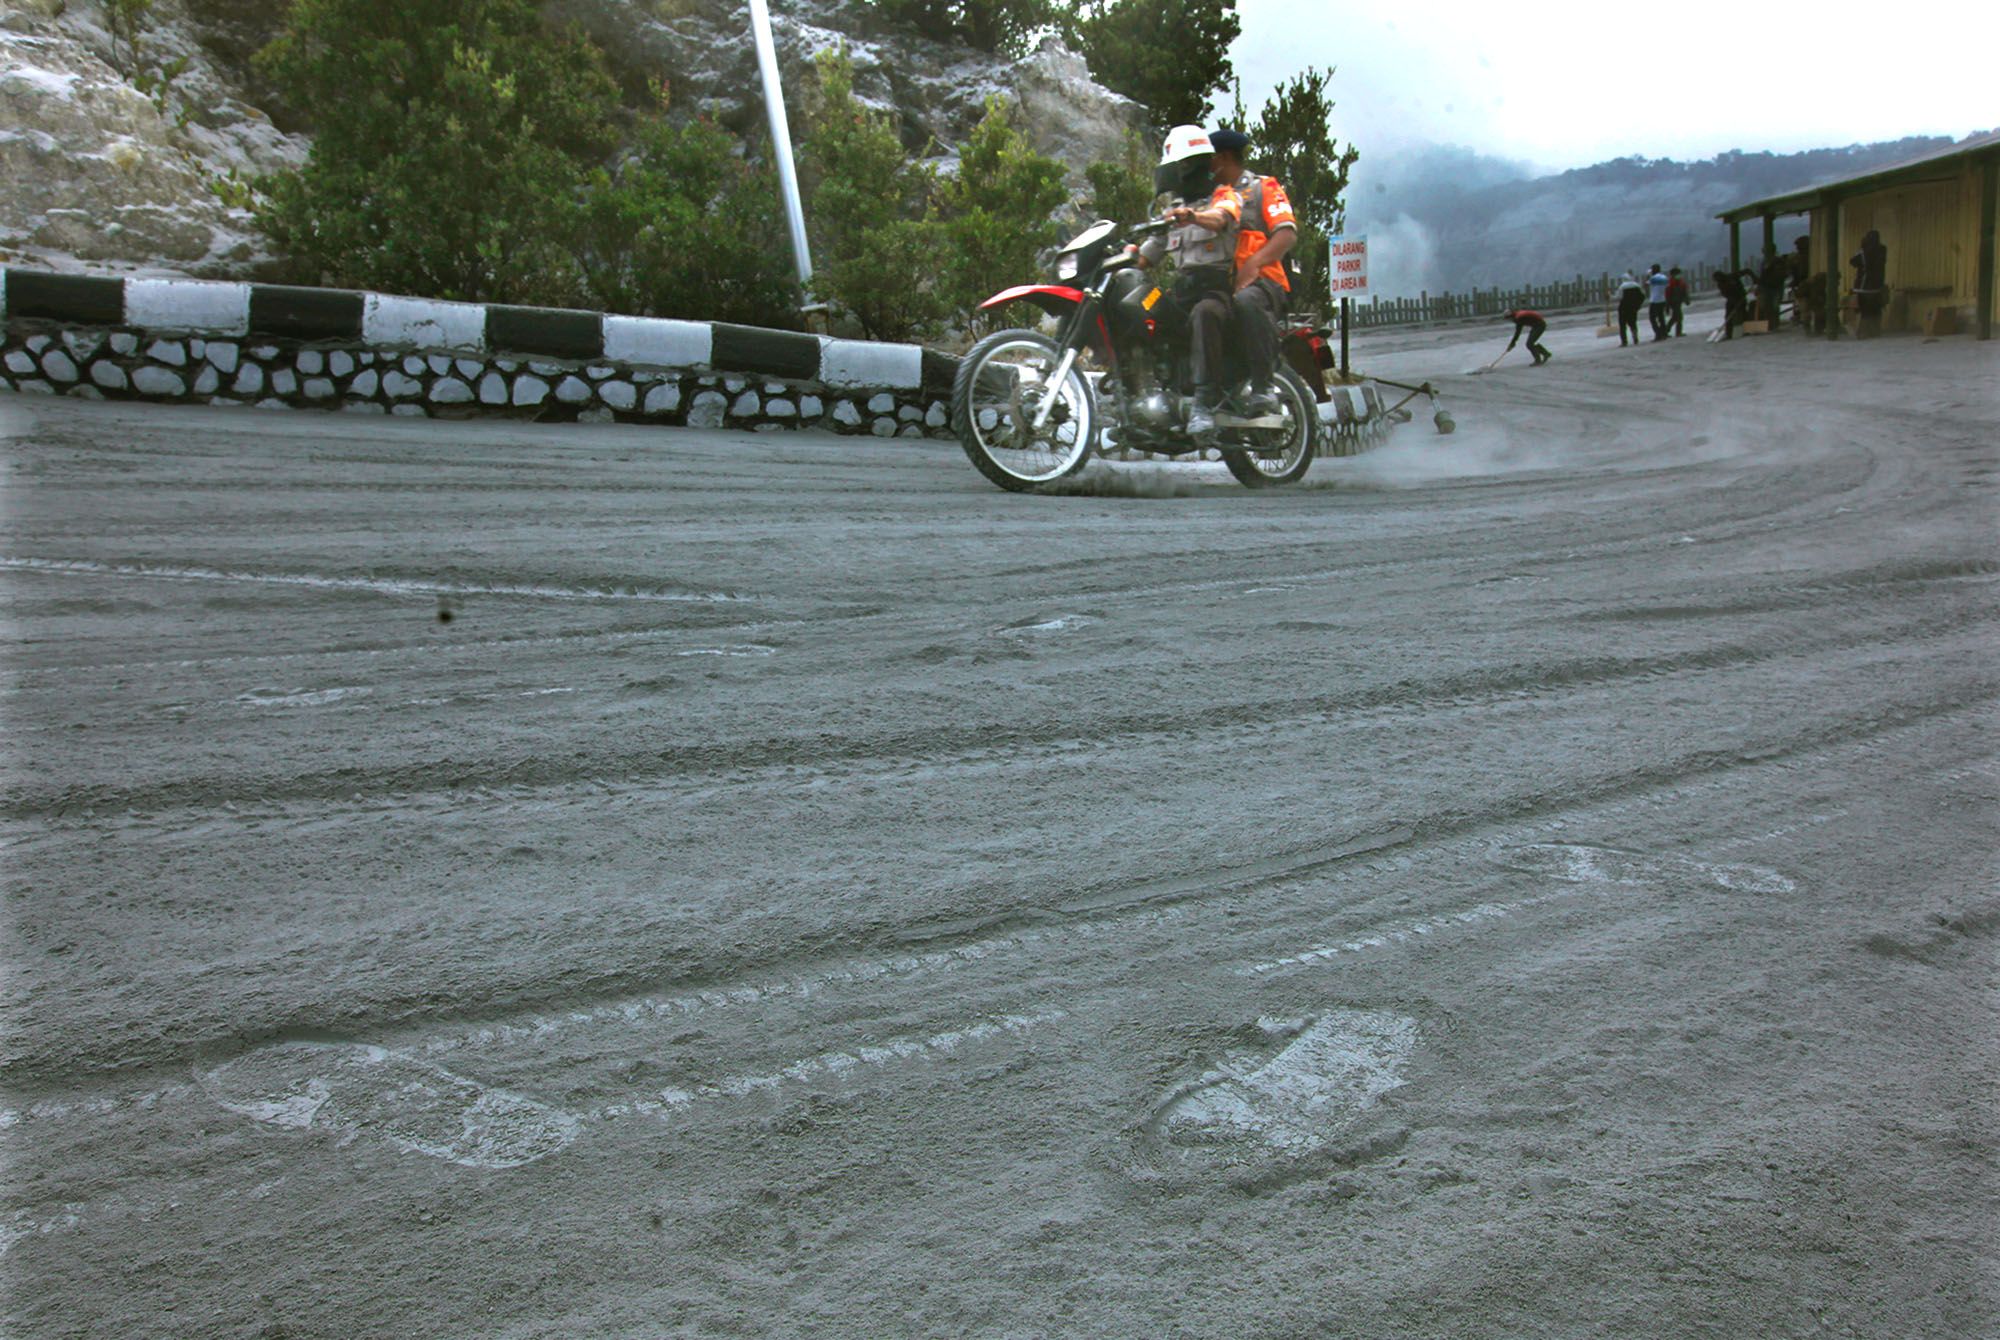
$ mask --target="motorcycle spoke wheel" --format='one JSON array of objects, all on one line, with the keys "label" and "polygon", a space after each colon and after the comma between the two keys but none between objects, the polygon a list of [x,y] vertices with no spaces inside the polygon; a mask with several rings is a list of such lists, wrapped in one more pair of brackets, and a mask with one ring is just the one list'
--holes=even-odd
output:
[{"label": "motorcycle spoke wheel", "polygon": [[1293,484],[1305,475],[1314,457],[1317,437],[1317,406],[1309,390],[1291,369],[1280,369],[1274,388],[1282,402],[1287,425],[1280,429],[1244,429],[1230,434],[1235,441],[1224,447],[1223,458],[1232,475],[1245,486],[1254,488]]},{"label": "motorcycle spoke wheel", "polygon": [[1083,466],[1096,436],[1095,402],[1081,368],[1073,362],[1060,385],[1053,388],[1054,402],[1040,427],[1033,421],[1051,393],[1051,384],[1063,358],[1055,342],[1030,331],[1003,331],[982,341],[965,358],[957,376],[953,400],[954,424],[968,457],[989,479],[1005,488],[1021,490],[1059,480]]}]

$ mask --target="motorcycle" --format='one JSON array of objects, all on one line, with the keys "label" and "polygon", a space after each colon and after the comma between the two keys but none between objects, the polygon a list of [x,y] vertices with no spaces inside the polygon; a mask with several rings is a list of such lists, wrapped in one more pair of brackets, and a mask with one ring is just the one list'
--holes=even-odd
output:
[{"label": "motorcycle", "polygon": [[1292,327],[1281,332],[1281,355],[1273,387],[1280,410],[1256,417],[1219,411],[1215,439],[1198,441],[1186,430],[1193,397],[1187,321],[1127,249],[1130,242],[1168,229],[1163,220],[1126,227],[1100,219],[1060,248],[1055,259],[1055,282],[1008,287],[980,304],[985,311],[1024,301],[1060,319],[1055,338],[1027,328],[1005,329],[983,339],[963,358],[952,389],[952,425],[969,459],[990,481],[1009,491],[1031,491],[1079,471],[1102,445],[1181,457],[1215,447],[1234,478],[1252,488],[1291,484],[1303,477],[1315,456],[1320,429],[1317,402],[1326,397],[1320,370],[1332,362],[1323,331]]}]

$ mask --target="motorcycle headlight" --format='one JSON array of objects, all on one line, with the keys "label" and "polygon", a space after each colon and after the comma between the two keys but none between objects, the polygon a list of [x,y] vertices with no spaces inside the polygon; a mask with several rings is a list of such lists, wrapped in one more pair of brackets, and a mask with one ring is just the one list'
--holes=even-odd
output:
[{"label": "motorcycle headlight", "polygon": [[1080,266],[1080,257],[1074,253],[1067,253],[1058,257],[1056,269],[1056,275],[1059,280],[1072,280],[1078,275]]}]

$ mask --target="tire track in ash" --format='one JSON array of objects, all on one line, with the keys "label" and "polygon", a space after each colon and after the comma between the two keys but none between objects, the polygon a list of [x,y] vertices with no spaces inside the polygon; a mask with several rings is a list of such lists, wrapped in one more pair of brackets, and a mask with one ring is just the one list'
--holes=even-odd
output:
[{"label": "tire track in ash", "polygon": [[[1281,1047],[1272,1055],[1225,1056],[1218,1065],[1167,1091],[1137,1136],[1179,1159],[1227,1158],[1233,1164],[1251,1155],[1237,1146],[1245,1140],[1296,1155],[1347,1135],[1380,1093],[1401,1083],[1400,1071],[1425,1041],[1420,1021],[1391,1013],[1339,1008],[1298,1019],[1259,1018],[1258,1026]],[[905,1035],[813,1053],[769,1070],[740,1072],[691,1088],[669,1086],[652,1094],[614,1100],[576,1114],[558,1112],[563,1137],[544,1150],[498,1138],[497,1147],[531,1161],[559,1152],[587,1126],[643,1116],[675,1129],[699,1109],[756,1097],[894,1080],[903,1067],[944,1059],[969,1046],[1015,1041],[1070,1018],[1062,1009],[1044,1009],[1033,1014],[995,1015],[926,1036]],[[1537,823],[1530,830],[1470,837],[1419,850],[1401,846],[1341,869],[1354,880],[1476,852],[1577,887],[1517,901],[1506,915],[1565,897],[1638,894],[1647,883],[1692,875],[1726,891],[1784,893],[1791,881],[1765,867],[1532,839],[1576,820]],[[448,1086],[471,1102],[446,1102],[395,1115],[419,1125],[457,1122],[456,1145],[429,1149],[403,1132],[337,1124],[329,1132],[384,1139],[392,1148],[478,1170],[481,1160],[455,1156],[496,1146],[473,1112],[492,1087],[454,1076]],[[0,1221],[0,1258],[22,1241],[91,1229],[120,1218],[155,1219],[174,1201],[136,1201],[117,1193],[94,1200],[70,1200],[43,1212],[23,1207]],[[1354,954],[1412,943],[1494,919],[1481,904],[1467,916],[1434,917],[1378,926],[1341,952]],[[1680,811],[1691,795],[1742,786],[1747,779],[1706,777],[1592,810],[1585,820],[1598,828],[1640,807]],[[237,1106],[276,1101],[261,1119],[291,1116],[332,1096],[314,1088],[313,1075],[261,1067],[285,1081],[276,1092],[234,1093]],[[100,1098],[70,1104],[44,1103],[26,1113],[0,1113],[0,1130],[29,1121],[103,1116],[118,1109],[117,1101]],[[189,1083],[146,1095],[138,1105],[153,1111],[166,1099],[214,1100],[213,1075],[245,1064],[242,1056]],[[277,1183],[249,1187],[203,1185],[201,1195],[219,1204],[255,1200]],[[1839,818],[1832,814],[1714,844],[1727,850]],[[434,1063],[371,1047],[397,1066],[448,1074]],[[1789,773],[1832,760],[1781,759],[1758,767]],[[1235,967],[1240,978],[1287,970],[1287,962]],[[1888,749],[1885,735],[1855,741],[1853,747],[1869,754]],[[246,1054],[253,1070],[273,1059],[267,1047]],[[1950,774],[1992,776],[1989,761]],[[312,1123],[278,1119],[269,1124],[303,1129]],[[516,1095],[488,1108],[509,1111]]]},{"label": "tire track in ash", "polygon": [[[1565,831],[1565,816],[1586,808],[1601,820],[1680,806],[1690,799],[1724,790],[1767,770],[1786,776],[1817,765],[1812,760],[1834,749],[1876,750],[1891,736],[1973,715],[1988,716],[1998,690],[1982,701],[1890,716],[1870,715],[1838,730],[1681,760],[1682,766],[1637,768],[1551,801],[1535,796],[1473,812],[1437,815],[1372,837],[1309,847],[1259,861],[1222,866],[1161,879],[1078,886],[1056,907],[1011,910],[983,917],[909,921],[869,935],[841,934],[854,951],[828,960],[807,940],[771,959],[721,970],[704,983],[678,979],[666,990],[620,977],[598,985],[566,983],[563,1001],[598,1000],[597,1004],[555,1006],[526,997],[501,1016],[463,1021],[435,1017],[413,1032],[373,1040],[431,1062],[490,1047],[543,1046],[581,1031],[679,1026],[702,1013],[791,1003],[809,1007],[856,988],[957,972],[1024,949],[1080,945],[1174,924],[1221,899],[1329,872],[1354,871],[1354,877],[1398,875],[1420,861],[1486,852],[1496,843],[1527,845]],[[1259,976],[1286,966],[1287,954],[1310,962],[1417,941],[1443,931],[1503,920],[1576,894],[1561,893],[1514,904],[1478,904],[1425,918],[1404,919],[1274,956]],[[83,1100],[60,1099],[0,1115],[0,1130],[20,1115],[67,1116]],[[293,1026],[258,1031],[270,1041],[323,1036],[324,1024],[308,1017]],[[428,998],[376,1000],[379,1015],[423,1017]],[[17,1077],[30,1077],[45,1068],[24,1054],[13,1069]],[[1783,877],[1743,866],[1742,886]],[[1699,871],[1699,863],[1669,861],[1658,869]]]},{"label": "tire track in ash", "polygon": [[736,593],[674,590],[658,587],[642,590],[635,585],[620,587],[568,587],[539,584],[473,583],[395,577],[357,576],[319,573],[231,570],[146,564],[115,564],[76,559],[0,556],[0,570],[152,580],[277,586],[360,592],[392,596],[481,596],[562,601],[709,604],[746,603],[760,598]]},{"label": "tire track in ash", "polygon": [[65,811],[158,810],[281,802],[340,801],[359,795],[449,793],[485,800],[589,784],[641,784],[667,777],[748,776],[774,769],[877,763],[920,767],[957,766],[1037,749],[1057,751],[1153,737],[1224,738],[1232,731],[1257,736],[1370,711],[1473,706],[1504,700],[1531,700],[1642,679],[1718,671],[1819,652],[1937,640],[2000,617],[2000,612],[1960,608],[1862,637],[1845,632],[1797,634],[1767,646],[1721,645],[1677,653],[1627,658],[1599,656],[1401,681],[1376,687],[1247,703],[1205,705],[1172,712],[1120,713],[1083,723],[1067,720],[1029,727],[996,722],[923,727],[831,742],[819,735],[625,750],[597,755],[586,771],[544,759],[431,761],[378,767],[342,767],[319,772],[181,778],[132,788],[95,785],[19,791],[0,799],[0,819],[60,818]]}]

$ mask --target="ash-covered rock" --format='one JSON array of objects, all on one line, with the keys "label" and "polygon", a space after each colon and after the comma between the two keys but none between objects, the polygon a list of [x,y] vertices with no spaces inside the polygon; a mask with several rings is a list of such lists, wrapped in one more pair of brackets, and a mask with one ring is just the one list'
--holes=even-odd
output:
[{"label": "ash-covered rock", "polygon": [[[251,59],[277,33],[283,7],[246,0],[156,0],[135,56],[110,36],[101,0],[12,0],[0,13],[0,200],[0,259],[71,269],[88,264],[236,279],[267,273],[275,262],[244,209],[233,207],[214,187],[232,173],[244,179],[302,162],[309,148],[310,109],[288,107]],[[1021,124],[1037,148],[1067,163],[1077,186],[1088,163],[1121,154],[1125,134],[1144,123],[1138,105],[1091,82],[1082,59],[1053,41],[1015,61],[937,43],[887,28],[860,6],[778,0],[773,26],[797,136],[817,53],[844,44],[856,66],[856,92],[876,107],[896,113],[910,149],[950,162],[994,93],[1012,97],[1022,110]],[[745,136],[763,135],[764,111],[746,7],[737,0],[554,0],[550,17],[577,25],[602,48],[621,82],[638,101],[656,80],[668,84],[675,115],[707,114]],[[182,58],[187,63],[163,99],[147,97],[130,78]]]}]

